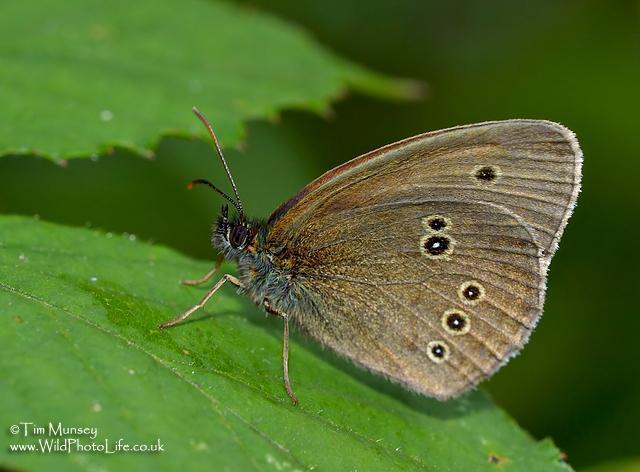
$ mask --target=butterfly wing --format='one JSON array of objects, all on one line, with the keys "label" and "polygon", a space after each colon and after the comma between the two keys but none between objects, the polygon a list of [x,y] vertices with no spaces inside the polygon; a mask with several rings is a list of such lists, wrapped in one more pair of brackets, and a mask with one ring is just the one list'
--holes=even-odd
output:
[{"label": "butterfly wing", "polygon": [[571,131],[554,123],[527,119],[479,124],[419,135],[364,155],[329,172],[312,182],[271,216],[267,245],[293,268],[305,301],[293,316],[301,327],[321,342],[362,365],[425,394],[441,398],[453,397],[490,375],[523,346],[541,314],[547,268],[577,197],[581,172],[581,152]]}]

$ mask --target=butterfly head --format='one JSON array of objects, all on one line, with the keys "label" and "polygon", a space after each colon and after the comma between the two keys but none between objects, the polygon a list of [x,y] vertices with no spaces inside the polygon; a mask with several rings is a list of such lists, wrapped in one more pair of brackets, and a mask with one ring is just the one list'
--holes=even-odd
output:
[{"label": "butterfly head", "polygon": [[230,219],[228,215],[228,204],[222,207],[221,215],[218,219],[217,224],[216,233],[218,237],[216,242],[233,249],[238,250],[242,250],[246,248],[252,240],[255,235],[255,231],[251,224],[246,219],[244,214],[240,214]]},{"label": "butterfly head", "polygon": [[257,237],[259,230],[259,223],[247,220],[244,214],[239,213],[230,217],[228,205],[224,205],[215,225],[212,241],[214,247],[220,251],[226,259],[234,260],[238,260],[245,254],[250,254],[255,253],[257,245]]}]

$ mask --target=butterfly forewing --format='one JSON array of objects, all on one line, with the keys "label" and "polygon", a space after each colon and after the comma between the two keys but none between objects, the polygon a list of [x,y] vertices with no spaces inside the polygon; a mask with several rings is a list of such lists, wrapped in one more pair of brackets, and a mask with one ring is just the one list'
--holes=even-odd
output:
[{"label": "butterfly forewing", "polygon": [[334,350],[417,391],[442,398],[456,395],[489,375],[523,346],[541,313],[547,266],[577,196],[580,174],[580,152],[571,132],[553,123],[521,120],[474,125],[418,136],[365,155],[320,177],[272,215],[268,244],[276,249],[285,247],[310,305],[292,314],[301,327]]}]

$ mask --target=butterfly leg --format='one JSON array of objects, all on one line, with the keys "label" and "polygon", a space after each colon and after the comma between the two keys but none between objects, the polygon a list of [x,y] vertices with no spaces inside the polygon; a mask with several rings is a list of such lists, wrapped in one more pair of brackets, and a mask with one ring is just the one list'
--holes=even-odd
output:
[{"label": "butterfly leg", "polygon": [[175,318],[159,325],[159,329],[163,329],[172,326],[186,319],[193,313],[204,306],[215,293],[224,283],[229,282],[238,287],[242,287],[243,286],[240,280],[229,274],[225,274],[205,295],[200,302],[185,311]]},{"label": "butterfly leg", "polygon": [[294,406],[299,403],[297,398],[291,386],[289,378],[289,368],[288,364],[289,352],[289,316],[273,307],[266,298],[263,303],[265,308],[268,313],[281,317],[284,323],[283,344],[283,377],[285,389]]},{"label": "butterfly leg", "polygon": [[200,285],[206,282],[211,279],[214,274],[218,271],[223,261],[223,257],[221,255],[216,261],[214,267],[202,277],[198,279],[185,279],[180,281],[181,284],[191,286],[195,286]]}]

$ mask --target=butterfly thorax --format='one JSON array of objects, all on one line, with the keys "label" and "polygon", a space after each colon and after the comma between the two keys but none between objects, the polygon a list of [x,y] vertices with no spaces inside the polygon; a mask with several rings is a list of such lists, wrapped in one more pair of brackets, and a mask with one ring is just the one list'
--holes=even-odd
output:
[{"label": "butterfly thorax", "polygon": [[303,290],[295,273],[292,260],[279,257],[278,251],[274,251],[267,247],[266,243],[268,231],[267,223],[258,219],[248,219],[243,216],[229,218],[225,208],[216,223],[212,239],[213,246],[220,251],[224,258],[237,264],[239,278],[243,284],[243,292],[247,294],[252,301],[259,305],[263,304],[265,300],[282,312],[293,314],[299,306],[300,295]]}]

